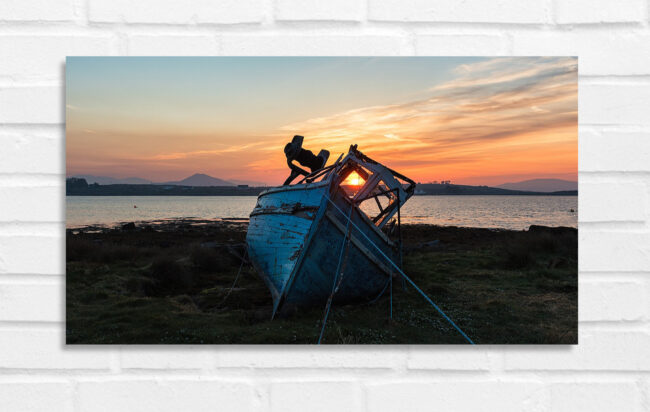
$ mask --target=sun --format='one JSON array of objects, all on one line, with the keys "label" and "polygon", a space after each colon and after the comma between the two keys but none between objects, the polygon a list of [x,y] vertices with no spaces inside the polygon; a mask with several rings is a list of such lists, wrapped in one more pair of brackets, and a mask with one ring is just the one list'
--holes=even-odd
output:
[{"label": "sun", "polygon": [[358,173],[353,171],[346,178],[343,183],[344,185],[355,186],[359,186],[364,185],[365,181]]}]

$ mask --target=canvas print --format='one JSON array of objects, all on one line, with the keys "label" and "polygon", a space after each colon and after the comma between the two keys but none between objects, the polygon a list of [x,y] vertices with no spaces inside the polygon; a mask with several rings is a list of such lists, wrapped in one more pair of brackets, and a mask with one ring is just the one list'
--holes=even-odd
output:
[{"label": "canvas print", "polygon": [[577,344],[577,320],[577,189],[577,57],[68,57],[66,64],[66,343],[71,344]]}]

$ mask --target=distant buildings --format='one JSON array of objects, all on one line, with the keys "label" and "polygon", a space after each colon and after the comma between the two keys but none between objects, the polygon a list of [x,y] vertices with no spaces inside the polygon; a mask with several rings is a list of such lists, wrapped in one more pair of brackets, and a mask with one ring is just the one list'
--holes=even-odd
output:
[{"label": "distant buildings", "polygon": [[86,189],[88,186],[86,179],[82,178],[71,177],[66,179],[66,188],[69,189]]},{"label": "distant buildings", "polygon": [[[434,184],[449,185],[451,184],[451,180],[443,180],[439,181],[435,180],[437,181],[431,181],[424,184]],[[418,184],[422,184],[420,183],[418,182]]]}]

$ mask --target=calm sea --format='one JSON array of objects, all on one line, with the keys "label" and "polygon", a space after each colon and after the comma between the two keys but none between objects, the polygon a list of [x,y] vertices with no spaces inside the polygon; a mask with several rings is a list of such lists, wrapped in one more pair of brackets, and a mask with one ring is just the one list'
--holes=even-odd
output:
[{"label": "calm sea", "polygon": [[[420,223],[489,228],[526,229],[533,224],[551,226],[564,226],[577,227],[578,205],[577,196],[413,196],[402,209],[402,222],[407,223]],[[255,196],[120,196],[68,196],[67,201],[67,228],[89,225],[113,225],[123,222],[154,220],[172,218],[198,218],[205,219],[228,218],[247,218],[257,202]]]}]

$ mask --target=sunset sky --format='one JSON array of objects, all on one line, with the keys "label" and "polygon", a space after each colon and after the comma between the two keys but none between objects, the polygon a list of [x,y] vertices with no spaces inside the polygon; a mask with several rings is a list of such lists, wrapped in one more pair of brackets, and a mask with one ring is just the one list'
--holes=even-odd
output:
[{"label": "sunset sky", "polygon": [[577,58],[561,57],[458,58],[454,57],[266,58],[218,57],[184,58],[68,57],[66,67],[66,130],[68,175],[87,174],[122,178],[139,177],[158,182],[181,179],[198,172],[220,178],[252,181],[273,185],[280,184],[289,173],[282,148],[296,133],[305,136],[304,146],[316,153],[322,148],[330,150],[332,162],[352,144],[371,157],[417,181],[450,180],[457,184],[492,185],[537,178],[558,178],[577,181]]}]

